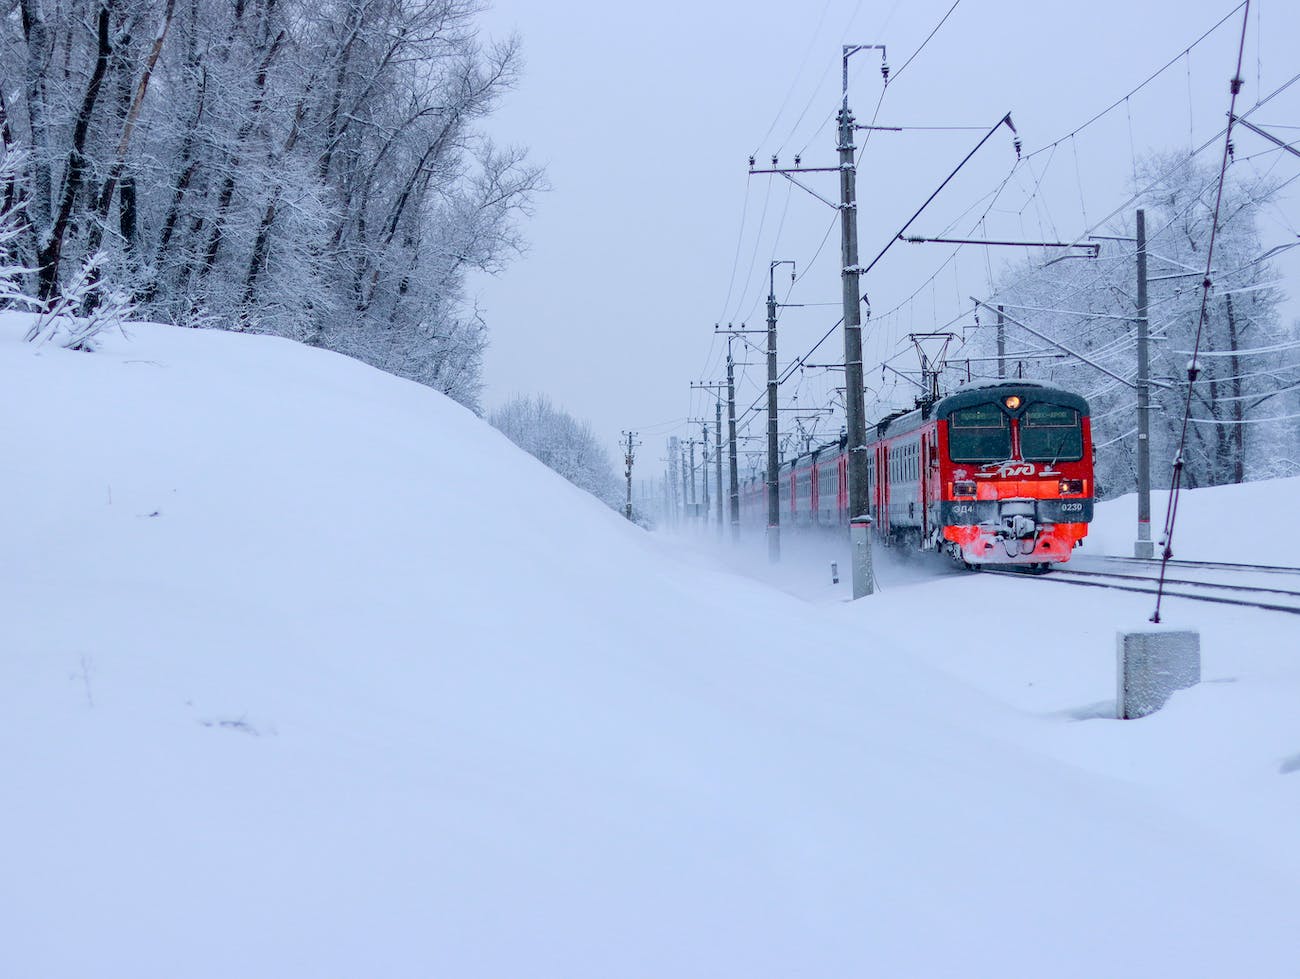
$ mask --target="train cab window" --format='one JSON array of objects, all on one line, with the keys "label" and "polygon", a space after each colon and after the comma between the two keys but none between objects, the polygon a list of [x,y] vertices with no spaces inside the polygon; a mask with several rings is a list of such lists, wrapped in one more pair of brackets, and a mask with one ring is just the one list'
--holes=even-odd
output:
[{"label": "train cab window", "polygon": [[1083,442],[1079,413],[1076,409],[1045,403],[1030,404],[1021,416],[1019,423],[1022,457],[1028,461],[1077,461],[1083,457]]},{"label": "train cab window", "polygon": [[950,458],[954,463],[982,463],[1003,461],[1011,457],[1011,435],[1008,419],[998,404],[990,403],[954,411],[950,416],[948,429]]}]

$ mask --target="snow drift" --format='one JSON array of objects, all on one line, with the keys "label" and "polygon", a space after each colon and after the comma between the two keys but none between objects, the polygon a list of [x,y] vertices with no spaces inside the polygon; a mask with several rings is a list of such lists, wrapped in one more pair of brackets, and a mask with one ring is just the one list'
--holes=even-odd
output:
[{"label": "snow drift", "polygon": [[1293,967],[1297,875],[1169,803],[1137,770],[1118,776],[1050,745],[1062,729],[1116,757],[1126,750],[1121,728],[1022,711],[926,662],[926,632],[877,626],[857,609],[820,609],[743,579],[686,565],[442,396],[336,355],[270,338],[139,325],[91,355],[24,345],[15,316],[0,323],[5,459],[4,655],[0,659],[0,760],[5,777],[0,974],[17,977],[840,976],[1286,975]]}]

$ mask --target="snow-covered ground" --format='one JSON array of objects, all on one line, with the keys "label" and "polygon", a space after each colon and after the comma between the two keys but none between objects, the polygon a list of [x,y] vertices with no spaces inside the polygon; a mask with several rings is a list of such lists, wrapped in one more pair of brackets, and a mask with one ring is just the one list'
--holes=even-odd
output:
[{"label": "snow-covered ground", "polygon": [[[852,605],[828,582],[823,550],[794,547],[769,585],[760,547],[646,535],[559,479],[444,397],[335,355],[270,338],[139,326],[90,355],[24,345],[14,316],[0,321],[0,425],[4,449],[0,686],[0,977],[421,977],[1294,976],[1300,881],[1300,652],[1284,616],[1169,604],[1168,620],[1202,629],[1206,681],[1142,721],[1111,721],[1115,627],[1144,621],[1148,599],[881,563],[881,593]],[[1191,495],[1180,535],[1242,492],[1255,510],[1294,491],[1294,483]],[[1246,541],[1231,555],[1293,564]]]}]

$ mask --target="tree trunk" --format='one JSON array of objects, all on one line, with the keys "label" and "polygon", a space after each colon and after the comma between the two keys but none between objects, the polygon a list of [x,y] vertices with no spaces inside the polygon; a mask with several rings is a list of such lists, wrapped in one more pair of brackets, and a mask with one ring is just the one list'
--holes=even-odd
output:
[{"label": "tree trunk", "polygon": [[259,68],[255,83],[256,94],[245,123],[241,126],[236,136],[235,149],[228,163],[226,176],[223,181],[209,238],[198,272],[200,283],[207,278],[216,262],[224,236],[224,223],[234,196],[236,176],[240,163],[240,150],[253,132],[264,101],[267,77],[272,63],[286,35],[282,30],[271,43]]},{"label": "tree trunk", "polygon": [[[262,217],[247,271],[240,312],[241,322],[246,318],[248,308],[254,299],[258,280],[265,267],[270,235],[275,219],[282,187],[276,183]],[[292,151],[298,138],[306,104],[300,101],[297,107],[291,130],[279,154],[270,161],[273,169]]]},{"label": "tree trunk", "polygon": [[45,82],[48,52],[48,29],[42,16],[38,0],[21,0],[21,13],[27,52],[25,87],[25,98],[33,157],[29,165],[33,176],[33,186],[29,201],[27,217],[33,228],[44,228],[49,222],[52,203],[52,178],[46,154],[49,150],[46,120],[47,103]]},{"label": "tree trunk", "polygon": [[109,28],[110,9],[115,0],[105,0],[100,5],[97,23],[97,57],[73,129],[72,142],[57,213],[46,241],[37,249],[38,277],[38,298],[47,304],[58,288],[60,262],[74,207],[84,179],[87,162],[84,153],[87,135],[112,50]]},{"label": "tree trunk", "polygon": [[[126,107],[114,160],[100,190],[95,207],[96,220],[92,222],[88,236],[87,255],[93,257],[99,250],[115,192],[126,166],[126,156],[148,87],[173,17],[175,0],[167,0],[161,23],[133,95]],[[90,289],[83,304],[82,315],[89,315],[98,305],[101,297],[99,287],[100,269],[91,270],[89,279]],[[134,223],[134,212],[129,220]],[[125,207],[121,216],[125,220]],[[130,93],[128,86],[124,91]],[[134,184],[132,196],[134,202]]]}]

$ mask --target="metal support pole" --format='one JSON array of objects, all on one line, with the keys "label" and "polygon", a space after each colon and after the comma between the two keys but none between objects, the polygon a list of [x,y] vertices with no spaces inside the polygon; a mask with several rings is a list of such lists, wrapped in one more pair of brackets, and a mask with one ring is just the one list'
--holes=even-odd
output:
[{"label": "metal support pole", "polygon": [[1151,537],[1150,518],[1151,508],[1149,342],[1147,259],[1145,213],[1143,209],[1138,209],[1136,217],[1137,255],[1137,441],[1137,470],[1138,492],[1137,539],[1134,546],[1134,557],[1148,559],[1154,558],[1154,547]]},{"label": "metal support pole", "polygon": [[770,267],[770,288],[767,304],[767,391],[768,413],[767,452],[767,478],[766,482],[768,511],[767,530],[769,561],[776,562],[780,560],[780,520],[778,434],[778,407],[777,402],[778,382],[776,342],[776,300],[774,292],[774,270],[777,263],[773,262]]},{"label": "metal support pole", "polygon": [[997,321],[997,352],[998,374],[999,379],[1006,379],[1006,352],[1005,335],[1004,306],[999,303]]},{"label": "metal support pole", "polygon": [[735,406],[734,366],[729,338],[728,344],[727,367],[728,417],[729,441],[729,464],[730,518],[733,540],[738,541],[740,536],[740,517]]},{"label": "metal support pole", "polygon": [[[841,178],[842,294],[845,359],[849,510],[852,550],[852,589],[854,600],[872,594],[874,589],[870,537],[869,497],[860,311],[857,226],[855,149],[853,137],[854,118],[849,110],[846,85],[843,104],[838,115],[838,146]],[[850,49],[845,47],[845,76]]]}]

